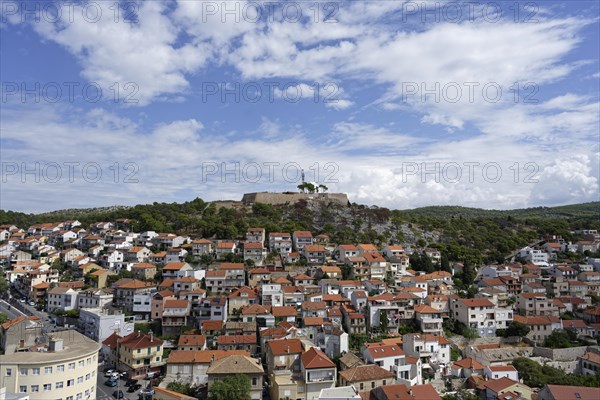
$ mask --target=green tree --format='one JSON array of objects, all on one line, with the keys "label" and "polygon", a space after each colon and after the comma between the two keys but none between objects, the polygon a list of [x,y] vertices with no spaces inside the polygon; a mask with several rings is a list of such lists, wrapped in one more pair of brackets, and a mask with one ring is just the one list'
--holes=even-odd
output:
[{"label": "green tree", "polygon": [[358,333],[350,334],[350,338],[349,343],[351,348],[356,350],[360,350],[364,343],[365,343],[369,340],[369,336],[365,334]]},{"label": "green tree", "polygon": [[579,345],[572,342],[577,342],[577,336],[575,332],[568,330],[563,329],[561,330],[554,330],[544,341],[544,346],[552,348],[567,348]]},{"label": "green tree", "polygon": [[209,400],[251,400],[250,392],[251,390],[251,379],[246,375],[237,374],[226,376],[224,379],[213,382],[209,392]]},{"label": "green tree", "polygon": [[516,321],[512,321],[508,327],[505,332],[505,336],[507,337],[512,336],[525,337],[531,331],[530,327],[522,323]]},{"label": "green tree", "polygon": [[4,275],[0,273],[0,292],[2,295],[2,297],[5,297],[9,292],[9,286],[7,282],[4,277]]},{"label": "green tree", "polygon": [[200,264],[204,266],[208,266],[214,262],[214,258],[209,254],[204,254],[200,256],[200,261],[199,259]]},{"label": "green tree", "polygon": [[0,311],[0,324],[2,324],[8,320],[8,315],[5,313],[1,313]]},{"label": "green tree", "polygon": [[383,334],[387,334],[388,330],[389,323],[389,319],[388,315],[387,310],[381,310],[380,313],[380,325],[381,331]]},{"label": "green tree", "polygon": [[451,272],[451,270],[448,258],[446,254],[442,254],[440,268],[442,271]]}]

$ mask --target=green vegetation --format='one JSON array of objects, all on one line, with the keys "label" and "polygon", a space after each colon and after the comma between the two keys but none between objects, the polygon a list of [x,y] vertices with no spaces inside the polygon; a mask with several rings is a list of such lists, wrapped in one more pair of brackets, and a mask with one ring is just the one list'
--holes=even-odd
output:
[{"label": "green vegetation", "polygon": [[[129,207],[117,207],[94,209],[65,210],[41,214],[29,214],[0,210],[0,223],[13,223],[21,227],[26,227],[32,224],[77,219],[85,226],[96,221],[110,221],[120,218],[130,218],[133,222],[131,228],[136,231],[152,230],[160,232],[173,232],[200,237],[217,237],[223,239],[243,239],[248,227],[264,227],[267,232],[282,231],[309,230],[315,233],[327,233],[335,243],[374,243],[380,245],[404,240],[407,229],[413,231],[417,245],[438,248],[442,254],[441,269],[448,270],[451,262],[461,261],[466,263],[464,273],[456,278],[463,283],[465,289],[473,283],[474,267],[484,262],[502,261],[514,251],[537,240],[542,234],[558,234],[568,241],[576,241],[580,238],[570,232],[577,229],[600,229],[600,220],[598,216],[599,202],[547,208],[543,207],[507,211],[487,210],[459,207],[428,207],[411,210],[390,210],[386,208],[353,204],[349,206],[317,204],[300,201],[292,205],[272,205],[256,203],[250,206],[239,203],[232,207],[219,207],[218,203],[208,203],[198,198],[191,201],[182,203],[156,203]],[[432,264],[420,256],[418,261],[411,258],[416,268],[427,271],[432,269]],[[431,241],[432,234],[436,242]],[[204,258],[203,263],[210,261]]]},{"label": "green vegetation", "polygon": [[459,349],[456,346],[452,345],[450,349],[451,351],[451,361],[457,361],[461,358],[461,354]]},{"label": "green vegetation", "polygon": [[4,277],[3,273],[0,273],[0,293],[5,294],[7,294],[9,290],[9,286],[7,282]]},{"label": "green vegetation", "polygon": [[239,400],[250,400],[251,382],[250,378],[246,375],[238,374],[233,375],[229,375],[224,378],[212,383],[209,393],[209,400],[230,400],[234,399]]},{"label": "green vegetation", "polygon": [[478,337],[478,334],[476,330],[472,328],[469,328],[462,323],[454,319],[450,318],[443,321],[443,328],[446,336],[450,337],[454,335],[459,335],[463,336],[468,339],[473,339]]},{"label": "green vegetation", "polygon": [[167,385],[167,389],[175,392],[191,396],[195,394],[195,389],[191,384],[187,383],[183,383],[176,381],[172,382],[171,382]]},{"label": "green vegetation", "polygon": [[510,323],[507,329],[496,329],[496,336],[507,337],[515,337],[513,336],[521,337],[525,337],[531,331],[530,327],[524,324],[514,321]]},{"label": "green vegetation", "polygon": [[513,360],[513,366],[517,369],[520,378],[522,378],[525,384],[531,387],[541,387],[547,384],[600,387],[600,375],[576,375],[568,374],[561,370],[547,365],[543,366],[528,358],[520,357]]},{"label": "green vegetation", "polygon": [[161,325],[159,321],[154,321],[150,322],[138,322],[134,323],[134,331],[136,332],[140,331],[141,333],[148,334],[151,330],[156,336],[160,336],[161,332]]},{"label": "green vegetation", "polygon": [[349,345],[352,350],[359,351],[364,344],[365,343],[369,341],[369,336],[365,334],[355,333],[351,334],[350,333],[349,344]]},{"label": "green vegetation", "polygon": [[582,346],[588,345],[589,344],[585,341],[578,339],[576,331],[571,329],[564,329],[560,330],[555,330],[545,339],[544,343],[544,347],[555,348],[566,348]]},{"label": "green vegetation", "polygon": [[0,324],[2,324],[8,320],[8,315],[5,313],[0,312]]}]

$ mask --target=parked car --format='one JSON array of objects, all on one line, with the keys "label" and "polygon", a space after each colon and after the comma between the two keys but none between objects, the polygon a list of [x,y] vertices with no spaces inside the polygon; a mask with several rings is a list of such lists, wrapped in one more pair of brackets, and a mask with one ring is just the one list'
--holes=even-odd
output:
[{"label": "parked car", "polygon": [[115,390],[112,394],[113,397],[117,399],[121,399],[125,397],[124,392],[120,390]]},{"label": "parked car", "polygon": [[104,376],[107,377],[113,376],[112,375],[114,371],[113,369],[109,369],[106,371],[105,372]]},{"label": "parked car", "polygon": [[129,393],[133,393],[138,390],[141,389],[142,385],[140,384],[132,384],[134,385],[130,385],[127,391]]},{"label": "parked car", "polygon": [[29,304],[30,306],[34,306],[37,304],[33,301],[29,301],[28,305]]},{"label": "parked car", "polygon": [[134,385],[138,383],[138,381],[134,379],[130,379],[126,381],[125,386],[128,387]]},{"label": "parked car", "polygon": [[107,386],[112,387],[116,387],[118,383],[116,380],[110,379],[105,382],[106,387]]},{"label": "parked car", "polygon": [[18,302],[22,303],[26,303],[26,300],[23,298],[22,298],[18,300],[20,301]]}]

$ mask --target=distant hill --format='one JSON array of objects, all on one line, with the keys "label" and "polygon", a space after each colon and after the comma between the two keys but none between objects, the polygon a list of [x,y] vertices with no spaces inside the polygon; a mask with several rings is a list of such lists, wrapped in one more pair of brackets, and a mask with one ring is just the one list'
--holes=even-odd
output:
[{"label": "distant hill", "polygon": [[489,210],[456,206],[431,206],[405,210],[400,210],[405,214],[417,216],[435,216],[440,217],[461,216],[465,218],[470,218],[483,217],[488,218],[507,217],[509,216],[523,218],[588,218],[598,220],[600,219],[600,202],[590,202],[584,203],[552,207],[538,207],[521,209],[505,210]]},{"label": "distant hill", "polygon": [[554,207],[540,207],[512,210],[489,210],[452,206],[435,206],[404,210],[392,210],[376,206],[329,204],[302,200],[294,204],[273,205],[260,203],[246,204],[239,202],[207,202],[199,198],[182,203],[155,203],[130,207],[112,207],[63,210],[39,214],[29,214],[0,210],[0,223],[12,223],[24,228],[37,223],[63,221],[77,218],[85,226],[98,221],[113,221],[119,218],[127,218],[134,221],[132,228],[136,231],[152,230],[160,232],[176,232],[194,237],[244,240],[246,230],[250,227],[264,227],[267,232],[309,230],[316,234],[327,233],[335,243],[373,243],[381,245],[388,243],[401,243],[418,247],[436,247],[441,249],[450,260],[467,260],[474,263],[486,261],[503,260],[507,255],[547,234],[561,235],[568,241],[578,241],[581,237],[570,232],[579,229],[600,229],[600,202],[586,203]]}]

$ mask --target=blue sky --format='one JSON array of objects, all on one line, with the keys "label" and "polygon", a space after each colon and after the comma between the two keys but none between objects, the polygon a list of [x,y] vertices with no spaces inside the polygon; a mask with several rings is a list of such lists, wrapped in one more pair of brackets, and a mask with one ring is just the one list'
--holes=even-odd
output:
[{"label": "blue sky", "polygon": [[2,99],[0,135],[2,170],[1,208],[32,212],[57,209],[166,201],[240,199],[244,192],[296,190],[302,168],[308,180],[327,185],[330,191],[348,192],[351,201],[395,208],[448,204],[502,209],[599,200],[599,67],[599,2],[405,2],[401,1],[349,2],[230,2],[194,1],[104,1],[75,3],[26,2],[1,1],[2,20],[0,26]]}]

